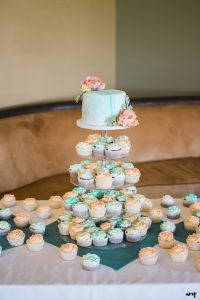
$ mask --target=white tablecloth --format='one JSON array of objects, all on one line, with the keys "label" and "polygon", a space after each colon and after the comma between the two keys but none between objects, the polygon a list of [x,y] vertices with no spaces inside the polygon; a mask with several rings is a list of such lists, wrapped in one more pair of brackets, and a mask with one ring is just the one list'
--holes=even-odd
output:
[{"label": "white tablecloth", "polygon": [[[97,270],[93,272],[89,272],[82,269],[79,256],[73,261],[65,261],[61,260],[58,252],[58,248],[47,243],[46,242],[43,251],[36,253],[28,251],[25,245],[20,247],[14,248],[4,251],[0,257],[0,300],[10,299],[12,294],[13,299],[21,299],[22,295],[26,299],[46,299],[47,295],[49,300],[58,298],[68,295],[69,299],[76,299],[81,296],[81,299],[121,299],[121,297],[126,297],[126,299],[158,299],[162,292],[162,299],[189,299],[185,292],[197,292],[200,300],[200,274],[196,266],[195,257],[200,254],[198,251],[190,251],[188,260],[184,263],[176,263],[172,262],[169,256],[169,250],[162,249],[156,246],[160,254],[158,263],[154,266],[149,267],[141,265],[138,258],[118,271],[112,269],[103,265]],[[52,218],[46,221],[47,224],[56,220],[58,215],[62,213],[62,209],[53,210]],[[181,200],[176,199],[176,203],[181,207],[182,213],[182,218],[189,214],[189,209],[182,206]],[[18,205],[13,208],[14,213],[23,211],[22,206]],[[38,220],[36,215],[33,211],[31,214],[31,222]],[[155,207],[159,207],[159,200],[153,200]],[[44,201],[38,201],[39,205]],[[179,220],[174,223],[180,222],[180,218]]]}]

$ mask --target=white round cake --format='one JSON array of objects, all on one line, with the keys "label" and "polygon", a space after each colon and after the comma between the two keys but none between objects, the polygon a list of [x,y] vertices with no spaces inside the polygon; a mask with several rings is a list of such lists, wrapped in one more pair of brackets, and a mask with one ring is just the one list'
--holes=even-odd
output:
[{"label": "white round cake", "polygon": [[116,117],[125,106],[126,94],[124,91],[109,89],[111,90],[90,91],[86,93],[83,94],[82,109],[82,121],[85,125],[100,126],[106,126],[108,123],[108,119],[114,117]]}]

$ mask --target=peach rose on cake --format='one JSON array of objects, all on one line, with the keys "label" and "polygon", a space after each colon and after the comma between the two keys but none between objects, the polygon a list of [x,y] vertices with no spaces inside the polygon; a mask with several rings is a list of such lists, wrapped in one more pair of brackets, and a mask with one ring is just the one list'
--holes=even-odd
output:
[{"label": "peach rose on cake", "polygon": [[120,125],[125,128],[129,128],[134,127],[138,125],[139,125],[139,123],[137,119],[137,117],[135,113],[132,109],[125,109],[120,112],[118,117],[117,120],[118,125]]},{"label": "peach rose on cake", "polygon": [[105,88],[105,83],[102,83],[101,79],[95,76],[90,77],[89,75],[88,77],[87,77],[83,80],[81,82],[81,89],[83,92],[87,92],[91,90],[101,90]]}]

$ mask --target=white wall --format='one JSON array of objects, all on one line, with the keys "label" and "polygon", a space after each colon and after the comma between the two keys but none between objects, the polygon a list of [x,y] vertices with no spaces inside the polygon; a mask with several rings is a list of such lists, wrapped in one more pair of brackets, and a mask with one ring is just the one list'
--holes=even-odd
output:
[{"label": "white wall", "polygon": [[0,107],[11,106],[17,104],[36,102],[41,100],[72,99],[79,91],[79,84],[81,79],[88,75],[97,75],[111,87],[115,87],[115,0],[109,0],[6,0],[0,0]]}]

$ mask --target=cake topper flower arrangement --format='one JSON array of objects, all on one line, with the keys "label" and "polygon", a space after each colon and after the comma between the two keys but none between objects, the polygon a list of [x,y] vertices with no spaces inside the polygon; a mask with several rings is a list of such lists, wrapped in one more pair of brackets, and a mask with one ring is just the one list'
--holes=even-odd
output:
[{"label": "cake topper flower arrangement", "polygon": [[105,83],[102,82],[101,79],[96,76],[89,76],[82,80],[81,83],[80,87],[81,89],[81,93],[75,98],[77,103],[79,99],[85,92],[93,91],[97,91],[100,90],[105,89]]}]

